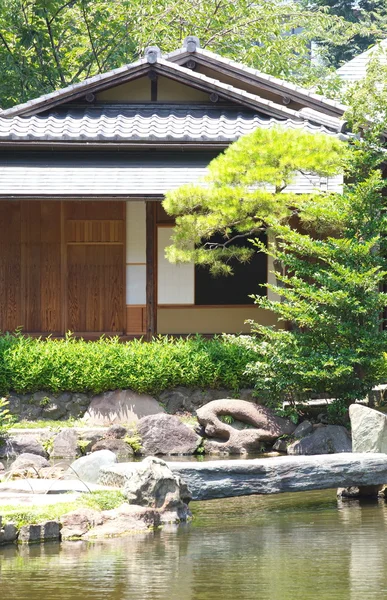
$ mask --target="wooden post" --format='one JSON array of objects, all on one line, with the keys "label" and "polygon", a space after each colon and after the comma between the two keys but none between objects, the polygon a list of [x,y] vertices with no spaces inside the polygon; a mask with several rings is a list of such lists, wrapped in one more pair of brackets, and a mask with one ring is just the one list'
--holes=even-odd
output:
[{"label": "wooden post", "polygon": [[156,301],[156,240],[155,213],[156,203],[153,201],[146,201],[146,338],[149,342],[156,333],[157,310]]}]

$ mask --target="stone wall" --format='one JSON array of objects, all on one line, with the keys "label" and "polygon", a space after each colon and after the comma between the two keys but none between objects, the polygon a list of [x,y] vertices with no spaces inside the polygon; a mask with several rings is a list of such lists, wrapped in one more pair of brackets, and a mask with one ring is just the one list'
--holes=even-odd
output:
[{"label": "stone wall", "polygon": [[[171,414],[183,411],[192,412],[201,406],[213,400],[225,398],[236,398],[235,393],[224,389],[210,389],[202,390],[191,388],[178,387],[172,390],[163,391],[160,395],[153,398],[147,395],[138,394],[129,390],[119,390],[106,392],[98,395],[79,393],[63,392],[58,394],[42,391],[26,394],[19,394],[11,393],[8,398],[10,412],[20,420],[66,420],[70,418],[78,419],[84,417],[92,403],[105,403],[113,407],[118,402],[121,406],[124,401],[137,405],[139,409],[143,398],[144,404],[151,401],[158,402],[165,411]],[[244,389],[238,395],[241,399],[253,400],[252,390]],[[146,413],[157,412],[151,410]]]}]

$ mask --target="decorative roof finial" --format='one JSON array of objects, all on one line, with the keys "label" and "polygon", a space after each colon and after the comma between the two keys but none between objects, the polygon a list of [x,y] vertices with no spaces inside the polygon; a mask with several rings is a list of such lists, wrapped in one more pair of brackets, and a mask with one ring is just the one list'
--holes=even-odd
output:
[{"label": "decorative roof finial", "polygon": [[187,52],[194,53],[198,47],[199,49],[200,47],[200,42],[198,37],[194,36],[189,36],[184,39],[183,43],[183,47],[186,48]]},{"label": "decorative roof finial", "polygon": [[144,54],[146,59],[149,64],[155,64],[161,56],[161,51],[159,47],[157,46],[150,46],[145,49],[145,53]]}]

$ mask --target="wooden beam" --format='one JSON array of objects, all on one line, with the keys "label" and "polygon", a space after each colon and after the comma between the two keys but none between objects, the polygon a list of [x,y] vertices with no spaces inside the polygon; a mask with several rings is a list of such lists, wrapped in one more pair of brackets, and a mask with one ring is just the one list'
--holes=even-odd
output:
[{"label": "wooden beam", "polygon": [[157,318],[156,277],[156,260],[155,213],[156,203],[151,201],[146,201],[146,338],[149,342],[155,334],[157,329]]}]

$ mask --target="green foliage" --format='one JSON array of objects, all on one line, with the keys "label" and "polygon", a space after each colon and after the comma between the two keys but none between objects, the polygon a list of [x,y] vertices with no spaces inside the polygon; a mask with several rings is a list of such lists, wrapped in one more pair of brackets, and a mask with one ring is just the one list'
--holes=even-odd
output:
[{"label": "green foliage", "polygon": [[54,438],[52,437],[42,441],[41,444],[45,451],[50,455],[53,449],[54,443]]},{"label": "green foliage", "polygon": [[4,437],[12,426],[15,420],[13,416],[10,412],[8,408],[9,404],[6,398],[0,398],[0,440]]},{"label": "green foliage", "polygon": [[[168,194],[164,204],[166,211],[177,217],[176,235],[168,253],[169,260],[191,260],[209,266],[213,274],[231,274],[230,257],[248,261],[248,249],[240,253],[232,242],[241,235],[253,237],[262,230],[269,230],[274,241],[267,245],[257,239],[253,243],[258,250],[273,257],[277,284],[265,286],[278,295],[278,300],[260,296],[253,298],[261,308],[275,312],[284,329],[276,329],[252,323],[254,337],[234,339],[236,346],[253,349],[260,357],[247,367],[247,374],[254,379],[258,395],[267,397],[276,405],[287,399],[292,402],[308,398],[313,394],[327,395],[345,404],[364,397],[379,380],[383,369],[383,353],[386,349],[386,335],[382,328],[382,314],[387,298],[380,290],[386,276],[386,241],[387,225],[381,174],[373,169],[380,159],[374,131],[350,151],[348,147],[329,137],[290,131],[261,129],[231,145],[224,154],[210,164],[209,187],[184,187]],[[341,171],[346,163],[351,182],[342,195],[323,193],[297,195],[288,193],[287,188],[298,172],[329,176]],[[225,244],[210,244],[206,241],[214,233],[222,233]],[[336,414],[340,413],[340,405],[335,405]]]},{"label": "green foliage", "polygon": [[230,415],[220,415],[219,419],[223,422],[230,425],[234,423],[235,421],[235,419]]},{"label": "green foliage", "polygon": [[[90,442],[89,440],[79,439],[77,443],[77,445],[81,453],[81,455],[85,455],[86,453],[86,449],[90,446]],[[50,453],[50,452],[48,449],[47,451]]]},{"label": "green foliage", "polygon": [[[351,40],[357,29],[357,25],[319,9],[310,10],[291,0],[244,0],[220,2],[216,0],[160,0],[156,3],[151,0],[2,0],[0,8],[0,60],[2,66],[0,80],[2,107],[9,106],[130,62],[143,55],[145,47],[156,44],[166,53],[180,47],[186,35],[198,35],[203,47],[233,58],[273,75],[293,80],[314,81],[320,79],[327,69],[320,64],[310,62],[310,42],[316,39],[326,40],[333,44]],[[297,27],[298,35],[290,35]]]},{"label": "green foliage", "polygon": [[[336,67],[341,64],[350,60],[355,56],[365,51],[378,41],[385,38],[387,33],[387,6],[385,0],[301,0],[302,4],[309,9],[318,8],[326,10],[328,14],[337,16],[343,18],[350,23],[356,24],[360,27],[357,34],[353,36],[349,44],[347,40],[341,41],[322,40],[319,45],[322,45],[321,52],[328,62]],[[315,38],[316,43],[319,40]]]},{"label": "green foliage", "polygon": [[[176,217],[176,225],[173,236],[173,244],[165,252],[171,262],[193,262],[209,267],[213,275],[232,274],[231,259],[236,259],[243,263],[249,260],[254,252],[254,248],[238,247],[232,243],[237,237],[253,237],[273,223],[285,222],[306,206],[310,206],[316,213],[322,201],[325,209],[325,194],[306,195],[292,193],[286,190],[300,172],[324,176],[333,175],[340,172],[341,164],[347,154],[347,146],[333,137],[321,134],[313,134],[277,127],[269,129],[259,129],[243,137],[227,148],[225,152],[210,163],[207,185],[198,186],[188,185],[167,193],[163,205],[168,214]],[[225,240],[220,245],[207,241],[215,234],[221,234]],[[328,220],[321,209],[319,215],[320,226]]]},{"label": "green foliage", "polygon": [[63,340],[29,338],[18,334],[0,336],[0,389],[3,394],[10,392],[24,393],[42,390],[58,393],[62,391],[99,393],[109,390],[129,388],[141,393],[157,394],[162,391],[179,385],[203,388],[223,387],[236,390],[252,383],[244,373],[247,363],[256,357],[253,350],[239,348],[220,337],[208,341],[198,336],[186,339],[172,339],[161,337],[148,344],[138,340],[122,343],[116,338],[103,338],[95,342],[88,342],[68,336]]},{"label": "green foliage", "polygon": [[382,313],[387,301],[387,295],[379,290],[386,276],[385,237],[387,225],[380,173],[375,172],[365,181],[352,185],[346,190],[347,208],[342,214],[344,226],[340,237],[328,237],[321,239],[310,234],[297,232],[288,225],[272,227],[277,239],[277,244],[266,249],[257,241],[262,251],[272,254],[281,266],[281,270],[276,270],[276,278],[281,287],[267,286],[281,295],[280,301],[257,297],[255,302],[263,308],[276,312],[280,320],[291,324],[290,329],[274,330],[254,323],[253,331],[260,336],[261,359],[249,368],[249,372],[257,374],[257,388],[270,390],[271,398],[297,400],[307,397],[312,393],[325,394],[348,403],[357,399],[362,399],[379,380],[387,334],[381,329]]},{"label": "green foliage", "polygon": [[140,434],[137,432],[133,432],[130,436],[128,435],[124,437],[124,441],[132,448],[135,454],[139,454],[141,451],[142,447]]}]

